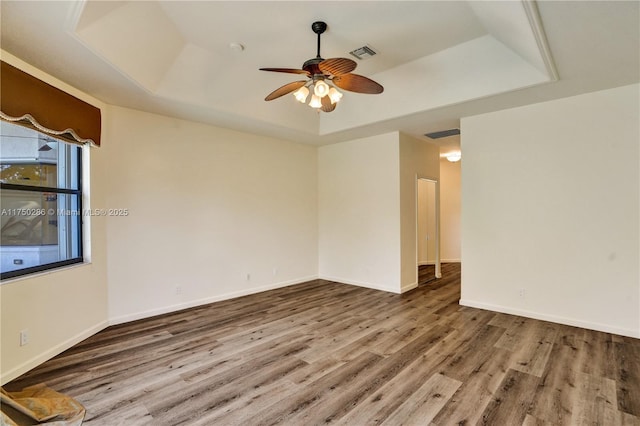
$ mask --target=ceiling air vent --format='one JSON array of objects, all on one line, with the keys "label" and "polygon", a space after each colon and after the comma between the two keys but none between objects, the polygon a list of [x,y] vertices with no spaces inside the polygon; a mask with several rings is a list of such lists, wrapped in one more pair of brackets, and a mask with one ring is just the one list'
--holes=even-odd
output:
[{"label": "ceiling air vent", "polygon": [[440,131],[433,132],[424,135],[432,139],[437,139],[452,136],[461,134],[460,133],[460,129],[454,128],[456,129],[452,129]]},{"label": "ceiling air vent", "polygon": [[365,46],[356,49],[348,53],[360,60],[363,60],[368,59],[377,54],[377,52],[373,50],[370,46],[365,45]]}]

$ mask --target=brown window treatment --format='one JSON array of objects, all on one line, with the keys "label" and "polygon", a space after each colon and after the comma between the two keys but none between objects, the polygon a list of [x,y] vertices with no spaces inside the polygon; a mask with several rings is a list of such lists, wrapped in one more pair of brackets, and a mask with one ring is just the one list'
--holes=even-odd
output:
[{"label": "brown window treatment", "polygon": [[75,144],[81,144],[90,143],[100,147],[101,125],[101,113],[100,109],[85,102],[26,73],[11,65],[1,61],[0,76],[0,118],[14,123],[33,128],[39,131]]}]

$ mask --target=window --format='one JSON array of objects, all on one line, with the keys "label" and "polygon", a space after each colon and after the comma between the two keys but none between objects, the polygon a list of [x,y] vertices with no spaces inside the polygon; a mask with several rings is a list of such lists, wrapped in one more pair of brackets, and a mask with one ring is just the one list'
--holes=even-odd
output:
[{"label": "window", "polygon": [[81,183],[82,161],[82,147],[58,140],[30,128],[0,121],[0,194],[1,226],[0,246],[2,279],[14,277],[83,261],[82,240],[82,188]]}]

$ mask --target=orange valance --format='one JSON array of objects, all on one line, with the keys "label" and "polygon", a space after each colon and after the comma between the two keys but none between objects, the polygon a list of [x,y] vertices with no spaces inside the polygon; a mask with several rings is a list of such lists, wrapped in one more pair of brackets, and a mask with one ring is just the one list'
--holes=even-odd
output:
[{"label": "orange valance", "polygon": [[88,143],[99,146],[101,133],[101,113],[100,109],[36,78],[13,66],[2,61],[0,71],[0,117],[4,120],[32,128],[56,138],[77,144],[83,144]]}]

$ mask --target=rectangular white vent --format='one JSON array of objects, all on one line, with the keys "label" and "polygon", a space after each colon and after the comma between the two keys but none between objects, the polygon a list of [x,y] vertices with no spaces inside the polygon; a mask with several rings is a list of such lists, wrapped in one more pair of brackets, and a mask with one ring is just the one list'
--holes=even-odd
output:
[{"label": "rectangular white vent", "polygon": [[364,46],[356,49],[348,53],[350,53],[350,54],[358,59],[363,60],[370,58],[378,53],[369,46],[366,45]]}]

